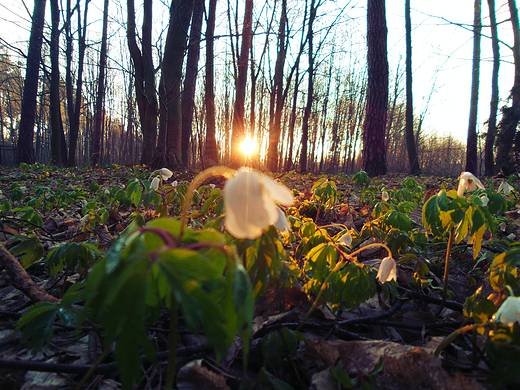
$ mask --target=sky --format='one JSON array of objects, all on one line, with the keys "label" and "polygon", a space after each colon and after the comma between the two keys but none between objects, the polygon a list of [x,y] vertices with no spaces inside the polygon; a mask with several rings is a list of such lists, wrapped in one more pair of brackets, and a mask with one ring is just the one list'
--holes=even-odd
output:
[{"label": "sky", "polygon": [[[414,107],[414,115],[419,115],[427,110],[422,130],[439,134],[449,134],[465,142],[468,128],[473,44],[473,34],[472,30],[474,0],[411,0],[412,38],[413,52],[412,56]],[[33,1],[27,0],[0,0],[0,37],[14,44],[28,40]],[[405,45],[404,0],[386,0],[390,78],[394,78],[398,66],[404,71]],[[492,56],[490,34],[489,28],[484,27],[481,45],[481,63],[478,120],[478,132],[485,132],[485,122],[489,115],[489,105],[491,90]],[[505,104],[513,83],[512,51],[502,44],[501,53],[502,60],[499,79],[501,104]],[[506,0],[496,0],[497,21],[504,21],[510,16]],[[366,0],[336,0],[338,7],[349,2],[357,5],[352,14],[359,13],[358,17],[362,18],[365,11]],[[512,29],[509,21],[501,24],[499,38],[512,46]],[[487,1],[483,0],[482,13],[484,26],[489,26]],[[99,0],[93,0],[89,8],[93,13],[98,6]],[[402,85],[404,98],[404,79]]]}]

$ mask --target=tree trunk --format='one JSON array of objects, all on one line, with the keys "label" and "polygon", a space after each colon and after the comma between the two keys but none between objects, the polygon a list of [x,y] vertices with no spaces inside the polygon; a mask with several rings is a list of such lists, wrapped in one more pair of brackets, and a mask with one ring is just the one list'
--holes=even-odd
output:
[{"label": "tree trunk", "polygon": [[95,120],[93,134],[93,139],[92,152],[90,160],[93,167],[95,167],[100,164],[103,118],[103,103],[105,95],[105,78],[107,49],[107,36],[108,14],[108,6],[109,0],[105,0],[104,3],[103,26],[101,47],[99,61],[99,67],[98,86],[95,107]]},{"label": "tree trunk", "polygon": [[59,9],[58,0],[50,0],[51,12],[51,35],[50,46],[51,66],[50,89],[50,108],[51,130],[51,161],[53,165],[63,166],[67,166],[67,150],[63,126],[61,111],[60,86],[59,57],[59,42],[60,38],[59,19]]},{"label": "tree trunk", "polygon": [[385,11],[385,0],[368,0],[367,15],[367,46],[368,80],[366,110],[363,128],[363,168],[369,176],[385,175],[387,171],[386,164],[385,130],[386,126],[388,102],[388,70],[387,47],[387,31]]},{"label": "tree trunk", "polygon": [[216,13],[216,4],[217,0],[210,0],[206,33],[206,77],[205,94],[206,116],[206,131],[205,158],[209,161],[210,165],[219,164],[219,157],[217,149],[216,140],[215,111],[214,76],[214,54],[213,50],[214,46],[214,33]]},{"label": "tree trunk", "polygon": [[515,139],[516,128],[520,119],[520,30],[518,12],[515,0],[508,0],[514,37],[513,53],[515,70],[514,83],[511,93],[512,103],[510,107],[504,107],[502,110],[503,114],[499,126],[499,131],[497,135],[497,151],[495,163],[501,169],[508,175],[514,172],[514,168],[511,163],[510,152],[514,139],[517,147],[520,147],[520,140]]},{"label": "tree trunk", "polygon": [[188,166],[190,158],[190,140],[192,132],[192,126],[194,106],[194,101],[196,82],[198,71],[198,65],[200,49],[201,29],[204,6],[204,0],[194,0],[194,4],[187,59],[186,72],[184,82],[184,90],[182,94],[181,106],[182,118],[182,139],[181,144],[182,152],[182,162],[184,166]]},{"label": "tree trunk", "polygon": [[478,104],[479,81],[480,65],[480,51],[481,31],[482,27],[481,22],[481,0],[475,0],[474,5],[474,36],[473,59],[471,98],[469,124],[467,138],[467,145],[465,170],[478,175],[477,146],[477,135],[476,128]]},{"label": "tree trunk", "polygon": [[488,122],[488,129],[485,142],[485,176],[492,176],[494,173],[494,161],[493,150],[496,133],[497,130],[496,125],[499,97],[499,90],[498,81],[500,61],[500,56],[495,7],[495,0],[488,0],[489,13],[490,17],[491,33],[493,52],[493,63],[490,110],[490,116]]},{"label": "tree trunk", "polygon": [[29,47],[27,58],[26,72],[21,109],[21,115],[17,149],[17,162],[32,164],[35,162],[35,156],[33,144],[34,128],[36,117],[36,99],[38,87],[38,82],[39,66],[41,59],[41,51],[43,35],[43,29],[45,14],[45,8],[46,0],[34,0],[34,7]]},{"label": "tree trunk", "polygon": [[235,81],[235,99],[233,117],[231,141],[231,158],[233,166],[237,166],[241,160],[240,151],[240,144],[244,141],[245,133],[244,114],[245,96],[248,66],[249,54],[252,43],[252,24],[253,0],[245,0],[245,8],[242,35],[241,51],[237,63],[237,70],[238,74]]},{"label": "tree trunk", "polygon": [[143,147],[141,157],[141,163],[149,165],[152,161],[157,139],[157,115],[158,111],[157,102],[157,96],[153,61],[151,37],[152,32],[152,0],[143,0],[143,7],[144,11],[143,14],[141,51],[138,46],[136,40],[136,28],[134,0],[127,0],[127,41],[135,72],[135,87],[136,99],[143,138]]},{"label": "tree trunk", "polygon": [[410,167],[410,173],[414,175],[420,174],[421,172],[416,146],[414,134],[413,104],[412,81],[412,56],[411,31],[410,0],[405,0],[405,13],[406,35],[406,93],[407,97],[406,102],[406,142],[408,154],[408,158]]},{"label": "tree trunk", "polygon": [[160,93],[162,110],[160,118],[165,134],[165,159],[160,165],[173,167],[182,164],[182,153],[181,149],[182,135],[181,94],[182,69],[185,51],[186,51],[188,32],[194,4],[194,0],[173,0],[170,9],[170,17],[168,30],[161,69],[161,78]]},{"label": "tree trunk", "polygon": [[307,101],[302,122],[302,134],[299,167],[299,171],[303,173],[307,172],[308,137],[309,135],[309,123],[313,100],[314,74],[313,42],[313,23],[316,17],[316,11],[315,0],[311,0],[309,17],[307,38],[308,44],[308,61],[309,65],[308,70],[308,80]]}]

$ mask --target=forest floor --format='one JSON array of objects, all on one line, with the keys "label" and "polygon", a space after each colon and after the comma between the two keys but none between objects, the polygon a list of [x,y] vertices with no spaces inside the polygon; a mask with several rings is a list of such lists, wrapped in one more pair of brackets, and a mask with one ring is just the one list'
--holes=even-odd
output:
[{"label": "forest floor", "polygon": [[[463,303],[480,288],[491,293],[488,276],[491,257],[500,252],[491,243],[493,237],[486,233],[482,246],[484,255],[474,262],[470,246],[465,240],[454,246],[449,279],[450,295],[442,310],[441,297],[446,240],[442,249],[422,252],[409,247],[401,253],[413,253],[413,261],[399,261],[397,282],[390,297],[379,285],[374,296],[351,309],[324,304],[317,307],[301,329],[296,330],[316,299],[315,295],[305,293],[303,283],[286,286],[273,280],[255,303],[247,368],[244,373],[242,342],[237,338],[225,356],[218,360],[203,335],[190,332],[180,317],[177,362],[176,389],[313,389],[320,390],[345,388],[402,389],[488,389],[496,367],[485,358],[486,336],[475,332],[461,335],[437,356],[435,351],[447,336],[469,322],[463,313]],[[78,329],[64,324],[58,315],[41,333],[52,331],[52,340],[36,351],[28,345],[26,336],[16,329],[21,316],[39,300],[38,295],[30,292],[35,285],[58,301],[69,287],[84,279],[87,273],[63,272],[51,277],[44,260],[50,251],[66,243],[91,243],[106,251],[128,226],[137,211],[148,221],[157,218],[154,206],[134,208],[120,204],[112,208],[106,205],[106,215],[98,215],[88,204],[95,198],[99,208],[114,200],[116,189],[125,190],[128,180],[136,177],[148,180],[150,173],[143,169],[115,167],[97,170],[66,170],[31,167],[12,169],[2,167],[0,171],[0,244],[11,252],[0,255],[0,388],[4,390],[19,389],[75,389],[87,372],[93,371],[82,388],[106,390],[121,388],[115,357],[110,351],[100,365],[94,365],[102,351],[97,342],[101,332],[97,324],[86,322]],[[274,176],[297,193],[295,207],[303,217],[312,218],[317,226],[344,225],[353,232],[360,232],[373,217],[373,205],[380,200],[382,187],[395,195],[402,187],[404,175],[388,175],[372,180],[364,201],[350,176],[328,176],[335,184],[339,195],[336,203],[327,209],[313,204],[312,184],[327,175],[300,175],[291,173]],[[154,364],[143,358],[140,379],[134,388],[149,389],[162,388],[166,369],[169,321],[165,312],[147,332],[158,354]],[[425,200],[445,185],[449,190],[457,187],[457,178],[415,177],[422,195],[408,215],[418,229],[422,230],[422,206]],[[507,228],[497,234],[516,242],[520,237],[518,214],[509,212]],[[385,252],[375,248],[358,255],[357,262],[377,267]],[[303,271],[305,259],[295,256],[298,239],[286,243],[285,250]],[[24,269],[31,281],[19,279],[21,270],[14,271],[10,263],[13,259],[33,263]],[[182,183],[191,181],[195,172],[174,172],[172,180]],[[19,243],[32,239],[43,249],[20,249]],[[420,264],[428,265],[421,275],[424,284],[415,285]],[[218,178],[205,182],[222,189],[225,179]],[[379,241],[373,238],[359,239],[358,248],[370,240]],[[338,234],[343,228],[331,227],[330,234]],[[487,184],[498,187],[499,180]],[[29,259],[32,253],[39,260]]]}]

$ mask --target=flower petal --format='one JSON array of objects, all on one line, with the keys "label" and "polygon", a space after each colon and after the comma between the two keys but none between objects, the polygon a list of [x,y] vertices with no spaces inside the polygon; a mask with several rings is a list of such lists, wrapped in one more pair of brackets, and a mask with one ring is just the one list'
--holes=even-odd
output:
[{"label": "flower petal", "polygon": [[286,233],[290,230],[290,226],[285,214],[279,207],[276,207],[278,214],[278,220],[274,223],[274,227],[282,233]]},{"label": "flower petal", "polygon": [[499,309],[494,316],[494,320],[508,326],[512,326],[516,322],[520,322],[520,297],[509,296],[503,303]]},{"label": "flower petal", "polygon": [[170,178],[173,174],[173,172],[166,168],[162,168],[160,171],[160,175],[162,176],[163,180],[166,180]]},{"label": "flower petal", "polygon": [[259,180],[266,190],[271,198],[276,201],[285,206],[289,206],[293,204],[294,200],[294,197],[290,189],[283,185],[276,182],[269,177],[264,175],[259,174]]},{"label": "flower petal", "polygon": [[339,243],[345,246],[350,246],[352,242],[352,237],[348,232],[344,234],[338,239],[338,243]]},{"label": "flower petal", "polygon": [[381,262],[378,272],[377,276],[378,280],[382,283],[392,280],[397,281],[396,270],[396,264],[394,259],[390,257],[385,257]]},{"label": "flower petal", "polygon": [[155,190],[157,190],[159,186],[160,181],[159,177],[155,176],[157,177],[154,177],[151,183],[151,188]]}]

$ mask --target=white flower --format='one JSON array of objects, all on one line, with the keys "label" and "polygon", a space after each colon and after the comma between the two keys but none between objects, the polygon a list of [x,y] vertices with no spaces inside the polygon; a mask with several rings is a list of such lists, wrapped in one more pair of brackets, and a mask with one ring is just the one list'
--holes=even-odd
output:
[{"label": "white flower", "polygon": [[211,189],[212,191],[216,186],[216,185],[211,183],[210,182],[209,186]]},{"label": "white flower", "polygon": [[493,318],[495,322],[499,322],[503,324],[508,326],[512,326],[516,322],[520,322],[520,297],[509,296],[503,303],[499,309],[495,314]]},{"label": "white flower", "polygon": [[506,230],[506,224],[507,223],[503,222],[499,224],[499,227],[501,231],[505,232]]},{"label": "white flower", "polygon": [[378,280],[382,283],[387,282],[391,280],[397,281],[396,270],[396,263],[394,259],[390,257],[386,257],[381,261],[377,276]]},{"label": "white flower", "polygon": [[84,215],[80,220],[79,228],[83,228],[85,226],[89,219],[90,215],[89,213],[88,213]]},{"label": "white flower", "polygon": [[27,188],[25,187],[27,186],[20,186],[19,189],[22,193],[25,193]]},{"label": "white flower", "polygon": [[489,199],[486,194],[485,196],[485,194],[480,197],[480,198],[484,207],[486,207],[488,205]]},{"label": "white flower", "polygon": [[285,214],[279,207],[276,207],[276,208],[278,212],[278,218],[276,222],[274,223],[274,227],[278,230],[283,234],[289,232],[290,228],[290,226]]},{"label": "white flower", "polygon": [[285,186],[277,183],[272,179],[253,170],[248,168],[240,168],[235,176],[227,181],[224,187],[224,203],[226,212],[225,219],[225,226],[232,235],[237,238],[241,238],[256,239],[261,235],[264,228],[278,221],[279,215],[275,202],[288,206],[292,204],[294,199],[292,192]]},{"label": "white flower", "polygon": [[160,180],[161,179],[157,176],[155,177],[154,177],[151,183],[151,187],[153,190],[157,190],[159,186]]},{"label": "white flower", "polygon": [[168,180],[173,174],[173,172],[166,168],[162,168],[159,173],[164,181]]},{"label": "white flower", "polygon": [[343,245],[346,246],[350,246],[352,242],[352,237],[348,232],[344,234],[338,239],[338,243]]},{"label": "white flower", "polygon": [[387,201],[389,200],[389,195],[387,191],[382,191],[382,200],[386,202]]},{"label": "white flower", "polygon": [[501,183],[498,189],[498,192],[501,192],[507,195],[515,188],[508,183],[504,181],[504,182]]},{"label": "white flower", "polygon": [[173,188],[177,187],[178,183],[176,180],[171,183],[171,184]]},{"label": "white flower", "polygon": [[468,172],[462,172],[459,178],[459,183],[457,191],[457,196],[459,197],[463,196],[464,192],[467,191],[473,192],[478,188],[484,189],[484,187],[478,178],[475,177],[472,173]]}]

